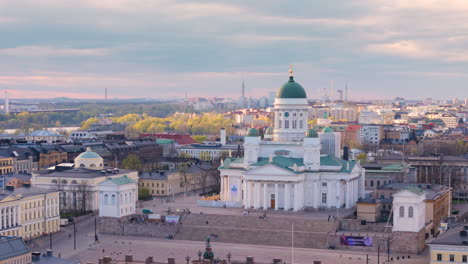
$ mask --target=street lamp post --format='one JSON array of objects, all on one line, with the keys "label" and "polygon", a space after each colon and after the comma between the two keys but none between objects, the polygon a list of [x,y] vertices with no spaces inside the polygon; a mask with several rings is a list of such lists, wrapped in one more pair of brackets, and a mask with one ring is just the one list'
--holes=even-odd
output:
[{"label": "street lamp post", "polygon": [[232,256],[230,252],[226,255],[226,256],[228,260],[228,263],[230,263],[230,260]]},{"label": "street lamp post", "polygon": [[198,252],[199,261],[201,261],[202,252],[200,249]]},{"label": "street lamp post", "polygon": [[189,264],[191,258],[189,257],[191,256],[187,256],[185,257],[187,264]]}]

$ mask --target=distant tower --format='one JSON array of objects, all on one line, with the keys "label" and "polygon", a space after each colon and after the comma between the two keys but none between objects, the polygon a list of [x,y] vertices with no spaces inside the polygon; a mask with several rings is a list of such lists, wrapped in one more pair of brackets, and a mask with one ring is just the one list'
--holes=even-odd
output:
[{"label": "distant tower", "polygon": [[346,101],[348,101],[348,83],[346,82],[345,88],[345,92],[344,99]]},{"label": "distant tower", "polygon": [[242,103],[242,108],[245,108],[246,106],[245,90],[245,84],[243,80],[242,85],[242,93],[241,97]]},{"label": "distant tower", "polygon": [[8,93],[9,92],[5,91],[5,106],[4,104],[5,110],[5,114],[9,114],[9,102]]},{"label": "distant tower", "polygon": [[339,101],[341,101],[342,103],[343,99],[343,90],[337,90],[337,94],[339,95]]}]

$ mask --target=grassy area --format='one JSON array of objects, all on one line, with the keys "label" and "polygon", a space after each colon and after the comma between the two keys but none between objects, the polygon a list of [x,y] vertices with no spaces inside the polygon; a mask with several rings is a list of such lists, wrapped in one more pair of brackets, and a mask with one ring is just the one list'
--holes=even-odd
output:
[{"label": "grassy area", "polygon": [[468,201],[461,199],[460,200],[456,199],[452,199],[452,204],[464,204],[468,203]]}]

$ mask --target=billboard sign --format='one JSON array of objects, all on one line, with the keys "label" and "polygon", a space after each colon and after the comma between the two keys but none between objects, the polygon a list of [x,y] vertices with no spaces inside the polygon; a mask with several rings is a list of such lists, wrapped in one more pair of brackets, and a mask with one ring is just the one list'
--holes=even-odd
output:
[{"label": "billboard sign", "polygon": [[340,240],[340,244],[342,245],[353,246],[361,246],[372,247],[373,241],[372,237],[351,236],[341,236]]}]

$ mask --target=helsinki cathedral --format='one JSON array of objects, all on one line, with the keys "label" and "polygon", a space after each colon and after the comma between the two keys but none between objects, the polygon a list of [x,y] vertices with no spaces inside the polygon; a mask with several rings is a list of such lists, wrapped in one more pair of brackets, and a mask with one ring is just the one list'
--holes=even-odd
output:
[{"label": "helsinki cathedral", "polygon": [[279,88],[276,95],[274,107],[274,127],[267,128],[263,141],[258,130],[254,128],[250,128],[245,138],[244,145],[244,158],[226,158],[219,167],[221,180],[221,188],[220,199],[226,202],[227,206],[240,206],[257,209],[291,210],[296,211],[311,208],[349,208],[354,206],[358,199],[364,196],[365,171],[358,162],[341,159],[339,154],[321,154],[321,145],[330,144],[339,146],[340,142],[324,142],[323,138],[332,141],[334,137],[327,136],[334,132],[330,128],[326,128],[319,133],[313,129],[308,129],[307,96],[303,87],[294,80],[292,69],[290,72],[289,81]]}]

